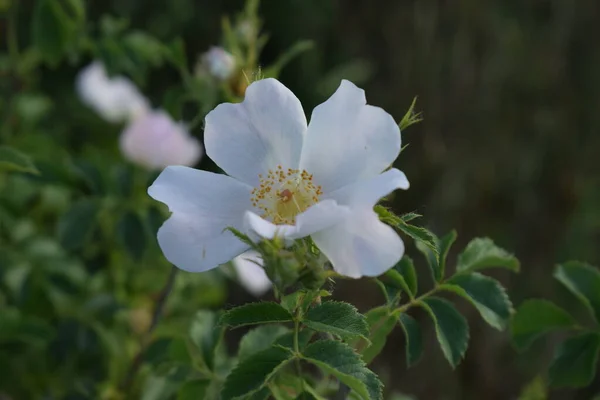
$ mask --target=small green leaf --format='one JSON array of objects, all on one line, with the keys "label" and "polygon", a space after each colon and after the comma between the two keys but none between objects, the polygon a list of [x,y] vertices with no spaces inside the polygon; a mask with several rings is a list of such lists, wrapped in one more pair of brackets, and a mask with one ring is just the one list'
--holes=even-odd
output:
[{"label": "small green leaf", "polygon": [[235,399],[242,396],[247,396],[262,389],[276,373],[292,359],[292,353],[285,349],[280,347],[272,347],[251,356],[237,364],[237,365],[226,378],[221,394],[222,400],[228,400]]},{"label": "small green leaf", "polygon": [[420,327],[417,321],[409,315],[405,313],[402,313],[399,318],[399,322],[404,332],[405,338],[407,367],[410,367],[418,362],[423,352],[422,336]]},{"label": "small green leaf", "polygon": [[421,113],[417,113],[414,111],[417,99],[417,97],[415,97],[412,102],[409,108],[399,124],[401,131],[409,127],[414,124],[421,122],[423,119]]},{"label": "small green leaf", "polygon": [[30,157],[11,147],[5,146],[0,146],[0,171],[12,171],[29,173],[34,174],[39,174],[39,172],[34,165]]},{"label": "small green leaf", "polygon": [[416,245],[423,245],[430,249],[437,257],[438,251],[436,244],[436,238],[434,234],[425,228],[409,224],[400,219],[398,224],[394,226],[414,240]]},{"label": "small green leaf", "polygon": [[417,293],[417,277],[413,262],[411,258],[405,255],[392,269],[386,271],[385,275],[389,284],[406,292],[412,300]]},{"label": "small green leaf", "polygon": [[583,387],[591,384],[596,374],[597,365],[600,348],[600,334],[596,332],[587,332],[565,340],[565,341],[558,346],[552,363],[549,370],[549,379],[551,387]]},{"label": "small green leaf", "polygon": [[454,369],[457,366],[464,355],[468,346],[469,334],[469,328],[466,320],[455,308],[451,303],[443,299],[435,297],[428,297],[418,304],[427,311],[434,323],[438,341],[446,358]]},{"label": "small green leaf", "polygon": [[239,345],[238,358],[242,360],[256,353],[271,347],[275,341],[283,335],[289,332],[289,329],[280,325],[263,325],[265,326],[260,326],[251,330],[246,334],[242,338]]},{"label": "small green leaf", "polygon": [[410,212],[402,215],[400,217],[404,222],[408,222],[415,219],[422,217],[423,216],[419,214],[414,212]]},{"label": "small green leaf", "polygon": [[57,64],[66,51],[69,33],[69,26],[70,22],[68,17],[57,0],[38,0],[35,7],[32,19],[32,37],[33,45],[44,59],[51,64]]},{"label": "small green leaf", "polygon": [[99,207],[96,201],[92,199],[83,199],[73,204],[70,210],[63,215],[58,222],[57,227],[57,236],[62,246],[69,251],[76,250],[82,247],[94,228],[96,223],[96,217],[99,211]]},{"label": "small green leaf", "polygon": [[124,247],[129,254],[134,260],[139,261],[143,256],[147,244],[145,228],[141,219],[136,212],[126,211],[122,216],[118,223],[116,228],[117,232],[117,236]]},{"label": "small green leaf", "polygon": [[382,384],[372,372],[366,368],[365,364],[357,354],[347,345],[339,341],[327,340],[322,340],[310,344],[303,353],[303,357],[306,361],[315,365],[327,373],[335,376],[338,380],[346,385],[350,388],[362,399],[367,400],[372,399],[377,400],[382,399]]},{"label": "small green leaf", "polygon": [[392,332],[398,320],[396,316],[391,313],[388,307],[382,306],[370,310],[365,314],[366,320],[369,326],[369,334],[368,338],[371,343],[370,347],[364,339],[360,340],[355,347],[361,349],[360,352],[365,363],[369,364],[383,349],[386,343],[388,335]]},{"label": "small green leaf", "polygon": [[365,318],[353,305],[343,302],[327,301],[309,310],[305,316],[303,322],[306,326],[314,330],[333,334],[346,339],[360,336],[366,338],[369,334],[369,329]]},{"label": "small green leaf", "polygon": [[197,379],[199,380],[195,380],[189,381],[182,385],[178,392],[177,396],[177,400],[195,400],[202,399],[206,398],[206,394],[210,384],[210,380],[203,379],[205,380]]},{"label": "small green leaf", "polygon": [[576,326],[575,320],[563,309],[548,301],[534,299],[532,300],[527,300],[518,307],[510,323],[510,330],[513,342],[517,349],[523,350],[530,346],[536,339],[542,335],[554,330],[572,328]]},{"label": "small green leaf", "polygon": [[457,268],[457,272],[471,272],[476,270],[494,267],[499,267],[508,269],[517,272],[520,267],[519,261],[511,254],[494,244],[492,240],[488,238],[474,238],[458,257]]},{"label": "small green leaf", "polygon": [[504,330],[512,312],[512,304],[505,290],[500,283],[496,280],[477,273],[470,274],[459,274],[450,279],[447,284],[440,285],[441,290],[447,290],[455,293],[472,303],[477,309],[484,320],[493,327],[499,330]]},{"label": "small green leaf", "polygon": [[157,375],[153,374],[147,377],[144,384],[140,398],[142,400],[167,400],[171,399],[181,385],[188,379],[189,369],[182,367],[172,367],[166,375]]},{"label": "small green leaf", "polygon": [[425,257],[432,274],[433,279],[437,282],[440,282],[445,276],[446,259],[450,248],[456,239],[456,231],[452,231],[441,238],[437,238],[433,233],[435,245],[437,252],[432,251],[431,248],[421,243],[416,243],[417,248]]},{"label": "small green leaf", "polygon": [[587,264],[575,261],[571,261],[558,266],[555,271],[554,276],[558,280],[580,300],[588,309],[597,322],[600,322],[600,270]]},{"label": "small green leaf", "polygon": [[217,325],[217,314],[209,311],[198,311],[195,315],[191,323],[189,331],[189,335],[192,342],[198,349],[202,360],[207,369],[212,370],[214,366],[215,350],[220,340],[223,331]]},{"label": "small green leaf", "polygon": [[237,327],[249,325],[292,321],[292,316],[287,310],[277,303],[271,302],[259,302],[255,303],[249,303],[226,311],[222,316],[219,323],[226,326]]}]

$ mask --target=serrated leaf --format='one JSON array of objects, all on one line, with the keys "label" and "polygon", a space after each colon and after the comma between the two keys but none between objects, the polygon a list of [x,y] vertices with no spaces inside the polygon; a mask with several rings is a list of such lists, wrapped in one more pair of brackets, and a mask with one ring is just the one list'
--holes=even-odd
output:
[{"label": "serrated leaf", "polygon": [[134,260],[139,261],[143,256],[147,244],[146,237],[146,231],[142,221],[136,212],[126,211],[121,217],[116,227],[117,236],[125,249]]},{"label": "serrated leaf", "polygon": [[29,173],[34,174],[39,174],[39,172],[33,163],[30,157],[11,147],[5,146],[0,146],[0,171],[12,171]]},{"label": "serrated leaf", "polygon": [[400,219],[398,224],[395,227],[410,237],[415,241],[417,245],[423,245],[430,249],[437,257],[438,251],[436,244],[436,238],[434,234],[425,228],[409,224]]},{"label": "serrated leaf", "polygon": [[441,238],[437,238],[433,233],[437,253],[431,250],[431,248],[421,243],[416,243],[417,248],[425,257],[435,282],[439,282],[444,278],[445,274],[446,259],[449,249],[456,239],[456,231],[452,231]]},{"label": "serrated leaf", "polygon": [[226,311],[222,316],[219,323],[226,326],[237,327],[249,325],[292,321],[293,317],[287,310],[277,303],[271,302],[259,302],[255,303],[249,303]]},{"label": "serrated leaf", "polygon": [[510,330],[513,342],[517,349],[523,350],[531,345],[539,336],[555,330],[572,328],[576,326],[576,321],[563,309],[548,301],[535,299],[533,300],[527,300],[518,307],[510,323]]},{"label": "serrated leaf", "polygon": [[216,313],[208,311],[198,311],[195,315],[191,323],[189,331],[189,335],[192,342],[198,349],[202,360],[205,366],[210,370],[212,370],[214,366],[215,350],[221,338],[222,331],[217,325],[218,317]]},{"label": "serrated leaf", "polygon": [[239,344],[238,357],[241,361],[242,360],[256,353],[271,347],[275,341],[283,335],[289,332],[289,329],[280,325],[266,325],[264,326],[260,326],[251,330],[243,336]]},{"label": "serrated leaf", "polygon": [[249,395],[262,389],[275,374],[293,358],[292,353],[285,349],[280,347],[272,347],[251,356],[237,364],[237,365],[226,378],[221,394],[222,400],[230,400]]},{"label": "serrated leaf", "polygon": [[587,264],[575,261],[571,261],[557,266],[554,277],[558,280],[580,300],[588,309],[596,321],[600,323],[600,270]]},{"label": "serrated leaf", "polygon": [[347,339],[354,338],[359,336],[365,338],[369,335],[369,329],[365,318],[353,305],[343,302],[327,301],[309,310],[305,316],[303,322],[306,326],[314,330],[333,334]]},{"label": "serrated leaf", "polygon": [[596,375],[598,357],[600,350],[600,334],[596,332],[587,332],[565,340],[565,341],[558,346],[552,363],[549,370],[549,379],[551,387],[583,387],[589,385],[593,380]]},{"label": "serrated leaf", "polygon": [[457,272],[470,272],[481,269],[496,267],[505,268],[514,271],[518,271],[520,267],[519,261],[514,256],[503,249],[495,245],[491,239],[487,238],[475,238],[470,242],[463,251],[459,254],[457,264]]},{"label": "serrated leaf", "polygon": [[407,290],[410,297],[413,298],[415,297],[418,291],[418,285],[417,276],[413,262],[411,258],[405,255],[396,265],[394,268],[394,270],[398,271],[403,278],[407,285],[406,291]]},{"label": "serrated leaf", "polygon": [[365,315],[369,328],[369,334],[368,338],[371,343],[370,347],[366,341],[360,340],[355,346],[361,354],[364,361],[368,364],[382,351],[386,343],[388,335],[392,332],[398,320],[397,316],[393,315],[388,307],[383,306],[369,310]]},{"label": "serrated leaf", "polygon": [[417,321],[409,315],[405,313],[401,313],[399,318],[399,322],[404,332],[405,338],[407,368],[418,362],[423,352],[422,336],[420,327]]},{"label": "serrated leaf", "polygon": [[496,280],[477,273],[457,275],[450,279],[447,284],[440,285],[440,289],[453,292],[464,298],[473,304],[477,309],[484,320],[493,327],[499,330],[503,330],[508,322],[512,311],[512,304],[505,290],[500,283]]},{"label": "serrated leaf", "polygon": [[57,234],[59,241],[64,248],[71,251],[76,250],[83,246],[96,224],[96,217],[99,211],[99,206],[97,202],[92,199],[82,199],[72,205],[72,206],[59,220],[57,226]]},{"label": "serrated leaf", "polygon": [[315,365],[327,373],[335,376],[338,380],[346,385],[364,400],[375,399],[375,400],[382,399],[382,384],[372,372],[366,368],[365,364],[352,348],[342,342],[330,340],[323,340],[312,343],[308,346],[303,353],[303,357],[306,361]]},{"label": "serrated leaf", "polygon": [[[285,347],[291,350],[294,348],[294,336],[293,332],[289,332],[282,335],[275,340],[274,343],[275,346],[280,346]],[[301,351],[306,347],[314,335],[313,331],[309,329],[302,329],[298,334],[298,346]]]},{"label": "serrated leaf", "polygon": [[435,297],[430,297],[421,301],[419,305],[424,308],[433,320],[438,341],[446,358],[454,369],[457,366],[464,355],[468,346],[469,334],[469,328],[466,320],[455,308],[451,303],[443,299]]}]

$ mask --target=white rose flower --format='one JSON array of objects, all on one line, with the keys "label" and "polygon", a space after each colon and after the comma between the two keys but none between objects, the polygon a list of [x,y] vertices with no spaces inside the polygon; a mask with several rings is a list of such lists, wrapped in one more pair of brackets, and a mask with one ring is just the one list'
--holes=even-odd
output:
[{"label": "white rose flower", "polygon": [[236,61],[234,56],[222,48],[214,46],[202,55],[202,63],[211,75],[220,80],[226,80],[230,78],[234,71],[236,66]]},{"label": "white rose flower", "polygon": [[272,284],[262,266],[262,259],[257,251],[250,250],[236,257],[232,261],[233,265],[240,283],[243,286],[254,296],[259,297],[263,295],[271,288]]},{"label": "white rose flower", "polygon": [[400,152],[401,140],[399,128],[393,118],[381,108],[367,105],[364,92],[349,81],[343,81],[338,89],[327,101],[315,108],[308,126],[301,104],[291,91],[275,79],[264,79],[251,84],[242,103],[219,105],[206,116],[205,145],[208,156],[230,176],[176,166],[166,168],[148,190],[151,197],[168,205],[172,214],[158,232],[158,241],[166,258],[182,270],[198,272],[212,269],[246,251],[249,247],[223,228],[230,227],[266,238],[296,239],[309,236],[330,261],[337,272],[348,277],[377,276],[389,269],[402,257],[404,250],[403,242],[392,228],[380,221],[372,207],[382,198],[397,188],[408,189],[409,183],[403,172],[396,169],[384,170],[391,165]]},{"label": "white rose flower", "polygon": [[103,65],[99,62],[94,62],[82,70],[77,77],[76,83],[76,87],[78,94],[84,103],[100,115],[103,119],[114,123],[128,121],[145,112],[150,108],[149,102],[139,91],[135,85],[128,79],[122,76],[112,77],[108,76]]},{"label": "white rose flower", "polygon": [[197,164],[203,153],[202,147],[198,140],[191,135],[183,124],[175,122],[167,113],[161,110],[146,112],[132,121],[124,130],[120,138],[120,147],[122,152],[127,159],[134,163],[151,170],[162,169],[170,165],[180,165],[191,166]]}]

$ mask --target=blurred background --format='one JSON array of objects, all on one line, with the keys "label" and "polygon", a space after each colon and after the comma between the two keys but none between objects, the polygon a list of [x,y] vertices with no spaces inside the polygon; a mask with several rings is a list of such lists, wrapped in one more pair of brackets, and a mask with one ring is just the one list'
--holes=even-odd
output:
[{"label": "blurred background", "polygon": [[[396,163],[411,181],[411,189],[397,194],[389,203],[397,213],[415,211],[425,216],[421,223],[440,235],[454,228],[459,236],[450,260],[474,236],[487,236],[520,258],[522,269],[518,277],[501,272],[494,275],[506,285],[515,305],[526,298],[545,297],[577,310],[576,302],[551,279],[555,263],[574,258],[600,265],[600,42],[600,4],[595,0],[463,0],[454,2],[429,0],[343,0],[264,0],[259,9],[263,32],[270,35],[258,64],[270,65],[301,39],[315,43],[283,68],[278,78],[300,98],[307,112],[327,98],[345,77],[366,90],[368,103],[382,107],[400,121],[415,96],[424,121],[403,131],[403,144],[409,144]],[[79,289],[61,272],[49,279],[60,288],[60,295],[42,290],[36,276],[8,274],[22,250],[16,250],[17,234],[27,238],[33,228],[44,238],[54,232],[53,209],[67,210],[76,196],[55,186],[59,180],[74,182],[84,196],[103,191],[90,160],[108,160],[94,149],[113,146],[120,128],[102,121],[80,104],[74,90],[74,75],[93,58],[85,53],[55,65],[41,64],[23,80],[4,70],[0,80],[5,106],[17,95],[24,111],[21,122],[1,122],[18,124],[20,132],[31,130],[31,135],[5,136],[5,140],[31,154],[42,173],[43,192],[37,192],[30,179],[4,179],[2,206],[10,227],[15,258],[5,251],[0,257],[4,267],[2,304],[42,317],[50,313],[60,341],[52,344],[51,356],[62,361],[75,342],[86,357],[87,379],[98,379],[105,369],[90,367],[104,350],[98,332],[74,317],[59,319],[55,304],[65,293],[79,299],[102,286],[99,281]],[[517,399],[525,386],[544,370],[552,356],[553,339],[540,343],[524,354],[517,354],[510,344],[508,334],[488,327],[468,304],[457,301],[471,324],[470,346],[464,362],[453,372],[438,349],[430,322],[419,311],[413,314],[424,325],[426,350],[423,359],[414,367],[406,370],[402,332],[397,329],[373,367],[386,383],[386,393],[398,391],[418,399]],[[87,19],[96,24],[104,14],[129,21],[129,28],[144,31],[166,43],[182,37],[190,67],[210,46],[222,44],[222,17],[243,11],[243,0],[106,0],[87,2]],[[254,299],[220,274],[187,275],[169,305],[169,321],[185,318],[188,307],[229,305]],[[93,318],[115,322],[127,335],[131,328],[113,321],[137,315],[146,320],[152,296],[103,295],[89,309],[108,314]],[[161,104],[181,79],[175,69],[158,64],[136,81],[155,105]],[[92,246],[67,248],[59,257],[84,265],[86,273],[103,268],[104,263],[135,263],[119,253],[106,254]],[[362,312],[384,301],[375,285],[366,281],[337,283],[335,296],[353,302]],[[169,265],[155,249],[146,254],[141,267],[152,264],[154,272],[141,283],[140,292],[157,294],[169,272]],[[12,367],[0,380],[0,392],[19,393],[12,385],[24,374],[15,369],[16,356],[25,361],[29,343],[1,354]],[[35,0],[21,0],[18,12],[20,42],[27,44]],[[551,399],[590,399],[600,391],[600,378],[590,388],[577,391],[552,391]],[[135,277],[111,275],[110,279],[125,293],[136,283]],[[30,209],[43,229],[14,216],[27,214]],[[138,309],[139,313],[114,318],[114,308]],[[59,167],[69,159],[78,167],[64,176]],[[120,183],[121,169],[99,172]],[[47,386],[29,369],[27,384]],[[139,199],[130,198],[132,210],[141,202],[150,203],[141,190]],[[40,375],[53,365],[53,361],[39,361]],[[15,0],[2,0],[0,6],[7,12]],[[9,34],[6,21],[0,23],[0,37]],[[140,188],[153,178],[136,175]],[[413,246],[407,252],[419,262],[423,261]],[[183,108],[180,116],[185,119],[195,111]],[[419,263],[420,276],[427,277],[425,263]],[[199,167],[214,168],[206,156]],[[420,284],[423,289],[432,284],[425,277]],[[35,243],[45,263],[49,258]],[[201,137],[201,124],[192,131]]]}]

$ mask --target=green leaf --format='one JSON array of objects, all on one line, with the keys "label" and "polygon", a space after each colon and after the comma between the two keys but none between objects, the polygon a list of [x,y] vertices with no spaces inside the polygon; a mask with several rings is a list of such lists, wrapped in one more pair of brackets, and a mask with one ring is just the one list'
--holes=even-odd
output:
[{"label": "green leaf", "polygon": [[277,303],[271,302],[259,302],[255,303],[249,303],[226,311],[222,316],[219,323],[226,326],[237,327],[256,324],[262,324],[280,322],[288,322],[293,320],[292,316],[287,310]]},{"label": "green leaf", "polygon": [[468,346],[469,334],[469,328],[466,320],[455,308],[451,303],[443,299],[435,297],[430,297],[421,301],[419,305],[425,309],[433,320],[438,341],[446,358],[454,369],[457,366],[464,355]]},{"label": "green leaf", "polygon": [[541,376],[537,376],[523,388],[517,400],[548,400],[548,389],[546,384],[544,380]]},{"label": "green leaf", "polygon": [[59,220],[57,226],[57,236],[62,246],[69,251],[76,250],[82,247],[94,228],[96,223],[96,217],[99,211],[98,203],[92,199],[82,199],[72,205],[72,207]]},{"label": "green leaf", "polygon": [[407,368],[418,362],[423,352],[423,348],[421,330],[417,321],[406,313],[402,313],[399,318],[399,322],[404,332],[405,338]]},{"label": "green leaf", "polygon": [[517,349],[523,350],[530,346],[538,337],[551,331],[562,329],[574,328],[577,322],[563,309],[548,301],[544,300],[532,299],[534,300],[527,300],[518,307],[510,323],[510,330],[513,342]]},{"label": "green leaf", "polygon": [[385,275],[387,284],[402,290],[406,292],[412,300],[417,293],[418,286],[416,273],[412,259],[405,255],[392,269],[386,271]]},{"label": "green leaf", "polygon": [[306,361],[315,365],[327,373],[335,376],[338,380],[346,385],[364,400],[375,399],[375,400],[382,399],[382,384],[372,372],[368,370],[358,354],[353,351],[352,348],[342,342],[330,340],[322,340],[310,344],[303,353],[303,357]]},{"label": "green leaf", "polygon": [[369,326],[369,334],[368,338],[371,343],[370,347],[364,339],[359,341],[355,346],[360,352],[365,363],[369,364],[383,349],[386,343],[388,335],[392,332],[398,320],[396,316],[391,313],[388,307],[382,306],[370,310],[365,314],[366,320]]},{"label": "green leaf", "polygon": [[265,78],[273,77],[277,78],[283,68],[292,60],[301,54],[313,48],[314,46],[314,42],[310,40],[302,40],[295,43],[279,56],[275,63],[265,69],[263,73]]},{"label": "green leaf", "polygon": [[456,239],[456,231],[452,231],[441,238],[437,238],[437,236],[433,235],[437,252],[432,251],[431,248],[421,243],[416,243],[417,248],[425,257],[432,274],[434,281],[439,282],[444,278],[445,274],[446,260],[448,252],[450,248]]},{"label": "green leaf", "polygon": [[30,157],[11,147],[5,146],[0,146],[0,171],[13,171],[29,173],[34,174],[39,174],[39,172],[33,163]]},{"label": "green leaf", "polygon": [[256,392],[263,388],[274,375],[293,358],[292,353],[285,349],[280,347],[272,347],[253,355],[242,361],[238,364],[226,378],[221,394],[223,400],[230,400]]},{"label": "green leaf", "polygon": [[214,368],[215,350],[220,340],[223,331],[217,325],[217,314],[209,311],[198,311],[195,315],[191,323],[189,331],[189,335],[192,342],[198,349],[202,360],[207,369],[211,370]]},{"label": "green leaf", "polygon": [[597,365],[600,348],[600,334],[596,332],[587,332],[565,340],[556,350],[555,356],[549,370],[549,379],[551,387],[583,387],[591,384],[596,374]]},{"label": "green leaf", "polygon": [[409,108],[399,124],[401,131],[409,127],[414,124],[421,122],[423,119],[421,113],[417,113],[414,111],[417,99],[417,97],[415,97],[412,102]]},{"label": "green leaf", "polygon": [[455,293],[472,303],[477,309],[484,320],[493,327],[499,330],[503,330],[508,322],[512,311],[512,304],[502,285],[496,280],[477,273],[457,275],[450,279],[447,284],[440,285],[441,290],[447,290]]},{"label": "green leaf", "polygon": [[425,228],[409,224],[405,222],[401,219],[399,219],[399,223],[395,225],[396,228],[403,232],[414,240],[415,240],[417,246],[425,246],[431,250],[437,257],[438,251],[436,244],[436,238],[434,234]]},{"label": "green leaf", "polygon": [[199,380],[195,380],[189,381],[182,385],[178,392],[177,396],[177,400],[195,400],[202,399],[206,398],[207,391],[210,384],[210,380]]},{"label": "green leaf", "polygon": [[124,247],[129,254],[134,260],[139,261],[143,256],[147,244],[146,237],[146,231],[142,221],[136,212],[126,211],[122,216],[118,223],[116,228],[117,232],[117,236]]},{"label": "green leaf", "polygon": [[587,264],[575,261],[571,261],[558,266],[555,270],[554,277],[558,280],[580,300],[588,309],[597,322],[600,322],[600,270]]},{"label": "green leaf", "polygon": [[488,238],[476,238],[472,240],[458,257],[457,268],[457,272],[471,272],[476,270],[494,267],[501,267],[517,272],[520,267],[519,261],[511,254],[494,244],[492,240]]},{"label": "green leaf", "polygon": [[167,400],[172,398],[172,396],[176,393],[178,388],[186,381],[190,371],[186,368],[180,367],[173,367],[166,375],[151,375],[146,378],[140,398],[143,400]]},{"label": "green leaf", "polygon": [[[285,347],[291,350],[294,348],[294,332],[289,332],[282,335],[275,340],[274,343],[275,346],[280,346]],[[314,331],[307,329],[301,329],[298,335],[298,346],[301,351],[306,347],[314,335]]]},{"label": "green leaf", "polygon": [[32,19],[32,37],[33,45],[38,51],[44,60],[52,64],[57,64],[60,60],[66,50],[69,37],[69,18],[57,0],[37,0]]},{"label": "green leaf", "polygon": [[264,325],[251,330],[246,334],[242,338],[239,345],[238,358],[242,360],[256,353],[271,347],[275,341],[283,335],[289,332],[289,329],[280,325]]},{"label": "green leaf", "polygon": [[366,338],[369,334],[369,329],[365,318],[353,305],[343,302],[327,301],[309,310],[305,316],[303,322],[306,326],[314,330],[333,334],[346,339],[360,336]]},{"label": "green leaf", "polygon": [[422,217],[423,216],[419,214],[414,212],[410,212],[402,215],[400,217],[404,222],[408,222],[415,219]]}]

